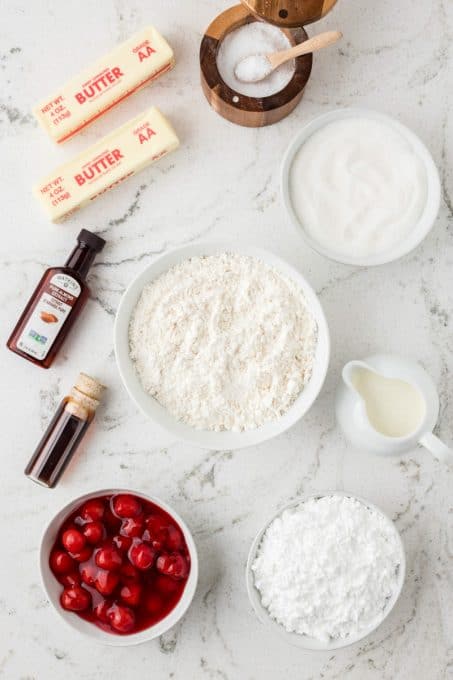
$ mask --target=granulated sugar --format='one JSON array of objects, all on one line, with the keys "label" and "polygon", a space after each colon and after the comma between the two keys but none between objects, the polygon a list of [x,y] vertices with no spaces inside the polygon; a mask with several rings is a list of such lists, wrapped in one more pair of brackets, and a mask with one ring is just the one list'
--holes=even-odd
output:
[{"label": "granulated sugar", "polygon": [[397,533],[389,521],[379,512],[353,498],[333,495],[308,500],[295,507],[286,510],[270,524],[264,535],[252,568],[256,588],[260,591],[262,604],[274,619],[288,631],[316,638],[325,642],[334,639],[343,639],[366,631],[381,621],[385,607],[397,588],[399,568],[403,557]]},{"label": "granulated sugar", "polygon": [[244,25],[226,35],[220,46],[217,58],[217,66],[221,76],[228,86],[238,93],[259,98],[272,95],[284,89],[293,76],[295,68],[295,61],[291,60],[285,63],[260,82],[243,82],[236,77],[235,70],[240,61],[250,56],[267,54],[287,49],[292,46],[285,34],[278,27],[262,22],[256,21]]},{"label": "granulated sugar", "polygon": [[221,431],[230,430],[238,431],[256,428],[283,415],[303,390],[311,375],[316,344],[317,328],[302,291],[296,283],[254,257],[223,253],[218,255],[191,258],[175,266],[145,287],[131,319],[129,332],[131,356],[144,390],[154,397],[178,419],[198,429]]}]

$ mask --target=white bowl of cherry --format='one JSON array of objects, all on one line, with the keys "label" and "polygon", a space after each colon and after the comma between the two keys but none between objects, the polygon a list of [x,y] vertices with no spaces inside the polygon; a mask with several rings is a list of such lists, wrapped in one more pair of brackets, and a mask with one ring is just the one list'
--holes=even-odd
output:
[{"label": "white bowl of cherry", "polygon": [[49,599],[64,621],[74,629],[102,643],[117,646],[128,646],[151,640],[161,635],[178,622],[187,610],[194,596],[198,579],[198,563],[196,547],[190,530],[174,510],[161,500],[135,491],[111,489],[87,494],[76,499],[64,507],[49,523],[42,538],[40,554],[40,566],[43,585]]}]

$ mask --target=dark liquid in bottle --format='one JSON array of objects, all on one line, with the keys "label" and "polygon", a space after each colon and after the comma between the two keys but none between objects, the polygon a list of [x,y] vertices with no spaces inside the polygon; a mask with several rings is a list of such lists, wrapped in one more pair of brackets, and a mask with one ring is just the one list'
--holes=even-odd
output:
[{"label": "dark liquid in bottle", "polygon": [[69,400],[63,400],[57,410],[53,419],[40,442],[32,458],[24,471],[26,475],[34,481],[47,487],[54,487],[63,473],[73,454],[88,428],[92,418],[88,420],[82,420],[65,409]]},{"label": "dark liquid in bottle", "polygon": [[90,292],[85,280],[97,253],[101,251],[105,243],[103,239],[86,230],[82,230],[77,238],[78,244],[73,250],[63,267],[54,267],[47,269],[28,302],[7,342],[7,347],[13,352],[33,363],[46,369],[50,367],[65,339],[86,303]]}]

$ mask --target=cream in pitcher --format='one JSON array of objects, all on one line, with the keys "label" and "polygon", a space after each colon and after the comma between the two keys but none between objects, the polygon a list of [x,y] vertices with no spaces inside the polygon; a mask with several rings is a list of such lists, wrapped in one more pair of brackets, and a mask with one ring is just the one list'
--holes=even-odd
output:
[{"label": "cream in pitcher", "polygon": [[419,390],[409,383],[397,378],[387,378],[374,371],[364,367],[357,367],[352,374],[351,381],[365,403],[368,419],[375,430],[388,437],[406,437],[417,429],[425,416],[426,410],[425,402]]},{"label": "cream in pitcher", "polygon": [[425,447],[435,456],[449,463],[453,463],[453,451],[432,433],[439,415],[439,399],[435,385],[431,378],[419,364],[400,356],[387,354],[378,354],[369,357],[362,361],[351,361],[343,367],[342,378],[336,397],[336,412],[337,420],[348,440],[358,449],[382,455],[402,454],[412,450],[419,444]]}]

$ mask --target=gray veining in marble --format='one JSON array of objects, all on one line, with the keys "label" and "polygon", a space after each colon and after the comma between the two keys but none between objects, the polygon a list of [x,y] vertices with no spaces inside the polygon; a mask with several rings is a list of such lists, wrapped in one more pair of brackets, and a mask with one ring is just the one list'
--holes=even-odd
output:
[{"label": "gray veining in marble", "polygon": [[[66,2],[1,0],[0,7],[0,177],[2,214],[0,312],[3,341],[46,265],[62,263],[81,227],[93,228],[109,241],[91,273],[92,299],[51,371],[42,371],[2,349],[2,434],[0,600],[0,677],[9,680],[145,678],[184,680],[443,680],[453,679],[453,473],[418,448],[402,458],[381,459],[350,450],[334,423],[333,398],[341,367],[347,360],[377,351],[399,352],[419,360],[436,381],[442,399],[438,435],[453,442],[452,389],[453,341],[453,118],[453,1],[339,0],[333,12],[308,33],[339,28],[345,33],[342,43],[317,55],[305,96],[295,113],[275,127],[257,130],[234,127],[208,108],[198,82],[198,47],[205,26],[230,3],[225,0],[126,0]],[[180,443],[151,424],[132,405],[119,381],[112,349],[112,323],[120,297],[131,278],[159,254],[199,238],[244,239],[275,251],[301,269],[319,293],[333,337],[332,363],[322,394],[306,418],[281,437],[247,451],[203,451]],[[99,486],[134,487],[167,499],[192,527],[202,560],[199,587],[189,614],[173,629],[152,643],[129,649],[100,648],[61,625],[40,587],[37,556],[43,525],[68,499]],[[412,128],[430,148],[441,173],[444,199],[436,226],[420,248],[399,262],[378,268],[358,269],[329,262],[306,248],[285,218],[279,193],[279,164],[285,149],[300,126],[313,116],[339,106],[367,106],[393,115]],[[370,499],[395,519],[407,550],[408,574],[402,597],[387,621],[367,640],[335,653],[306,653],[272,636],[254,617],[245,592],[244,569],[249,544],[265,519],[295,495],[328,488],[344,489]],[[154,22],[174,47],[178,63],[174,71],[139,93],[61,149],[53,145],[32,119],[30,107],[75,71],[145,24]],[[151,104],[159,105],[174,123],[182,141],[181,149],[60,225],[50,225],[30,193],[31,185],[48,171]],[[95,428],[58,488],[51,492],[27,482],[21,471],[60,399],[81,369],[97,375],[110,387]]]}]

